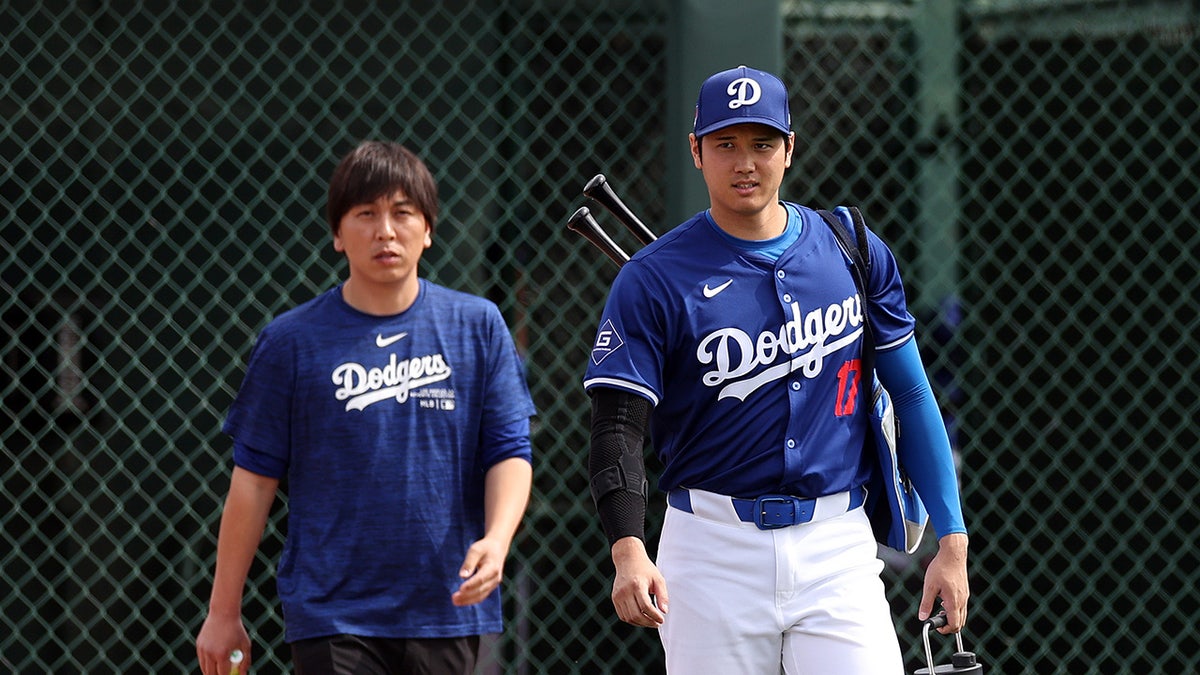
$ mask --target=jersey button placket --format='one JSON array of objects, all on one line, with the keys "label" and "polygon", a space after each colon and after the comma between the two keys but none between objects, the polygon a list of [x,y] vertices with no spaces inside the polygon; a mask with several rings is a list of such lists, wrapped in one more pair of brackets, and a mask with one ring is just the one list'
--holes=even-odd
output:
[{"label": "jersey button placket", "polygon": [[[799,459],[794,452],[798,445],[795,436],[786,437],[783,455],[784,471],[785,475],[790,475]],[[779,293],[778,297],[782,300],[781,306],[786,317],[788,311],[788,307],[794,302],[794,297],[786,288],[785,280],[787,275],[783,269],[775,269],[775,275],[778,281],[777,286]],[[801,405],[799,400],[802,383],[797,378],[788,384],[789,393],[791,418],[794,419],[795,413]],[[789,434],[794,432],[793,425],[789,419],[788,430]]]}]

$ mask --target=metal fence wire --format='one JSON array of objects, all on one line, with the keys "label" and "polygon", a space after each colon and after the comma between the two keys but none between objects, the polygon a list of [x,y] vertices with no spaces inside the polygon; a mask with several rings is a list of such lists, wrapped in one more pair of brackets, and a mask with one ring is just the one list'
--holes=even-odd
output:
[{"label": "metal fence wire", "polygon": [[[398,3],[56,2],[0,1],[0,229],[3,233],[0,467],[0,670],[7,672],[190,672],[211,581],[217,519],[228,482],[230,443],[219,431],[256,334],[273,315],[328,288],[344,273],[321,219],[326,181],[336,159],[363,137],[398,139],[428,159],[440,183],[444,215],[422,273],[440,283],[489,297],[502,306],[524,356],[536,404],[534,497],[506,571],[506,631],[490,646],[485,673],[661,672],[658,636],[619,624],[608,601],[612,568],[586,489],[588,403],[579,385],[595,321],[612,277],[612,266],[562,227],[588,177],[603,171],[654,229],[665,230],[666,152],[687,140],[665,136],[667,37],[679,3],[459,0]],[[1200,7],[1189,1],[978,0],[971,2],[783,2],[784,54],[799,144],[784,196],[815,205],[858,204],[901,259],[927,362],[955,443],[972,539],[972,614],[964,637],[992,673],[1174,673],[1194,671],[1200,606],[1197,331],[1200,89]],[[282,498],[251,572],[245,607],[259,673],[289,670],[272,572],[287,526]],[[910,671],[924,663],[915,609],[928,547],[911,559],[888,558],[885,576]]]}]

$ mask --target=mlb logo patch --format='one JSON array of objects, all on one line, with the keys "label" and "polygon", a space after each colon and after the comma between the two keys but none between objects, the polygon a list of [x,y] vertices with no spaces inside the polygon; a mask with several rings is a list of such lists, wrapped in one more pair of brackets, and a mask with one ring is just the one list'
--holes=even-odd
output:
[{"label": "mlb logo patch", "polygon": [[599,328],[595,342],[592,351],[592,360],[594,364],[599,365],[609,355],[621,347],[624,343],[621,337],[617,332],[611,320],[606,320],[603,325]]}]

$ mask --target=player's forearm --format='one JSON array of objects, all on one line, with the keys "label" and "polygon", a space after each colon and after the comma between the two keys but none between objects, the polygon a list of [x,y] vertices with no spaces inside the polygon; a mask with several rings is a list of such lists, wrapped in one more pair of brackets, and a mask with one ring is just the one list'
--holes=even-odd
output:
[{"label": "player's forearm", "polygon": [[229,617],[240,616],[243,593],[247,574],[262,537],[266,521],[278,487],[278,480],[254,474],[239,467],[234,470],[221,519],[218,538],[216,567],[209,609],[210,613]]},{"label": "player's forearm", "polygon": [[596,506],[600,518],[602,529],[611,545],[622,538],[634,538],[644,542],[645,537],[646,503],[642,496],[628,492],[616,491],[601,499]]},{"label": "player's forearm", "polygon": [[630,393],[605,387],[597,387],[590,392],[593,400],[593,409],[589,458],[590,490],[606,535],[611,545],[621,538],[631,536],[643,541],[648,487],[643,456],[644,444],[651,408],[648,400]]},{"label": "player's forearm", "polygon": [[900,418],[901,438],[899,442],[898,455],[929,513],[934,529],[939,537],[954,533],[966,533],[966,528],[962,513],[961,500],[952,453],[944,425],[935,405],[927,401],[923,407],[902,410],[897,404],[897,414]]},{"label": "player's forearm", "polygon": [[929,513],[932,524],[939,537],[949,534],[966,532],[953,457],[946,429],[923,367],[915,341],[910,341],[899,349],[880,353],[877,362],[877,370],[882,382],[892,397],[901,430],[897,450],[900,461],[916,488]]},{"label": "player's forearm", "polygon": [[530,462],[522,458],[509,458],[492,466],[486,474],[484,503],[485,513],[485,537],[495,539],[502,542],[506,548],[510,544],[523,517],[528,503],[532,482],[532,470]]}]

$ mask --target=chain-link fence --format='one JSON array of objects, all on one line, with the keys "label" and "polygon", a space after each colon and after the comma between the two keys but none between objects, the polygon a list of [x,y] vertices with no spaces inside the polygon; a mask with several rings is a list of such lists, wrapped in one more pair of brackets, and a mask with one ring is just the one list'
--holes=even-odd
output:
[{"label": "chain-link fence", "polygon": [[[0,544],[0,669],[16,672],[193,671],[193,637],[204,615],[231,449],[219,430],[255,335],[271,316],[326,289],[344,273],[321,219],[325,182],[336,158],[363,137],[398,139],[428,159],[441,185],[444,215],[423,274],[499,302],[525,356],[537,404],[535,497],[510,559],[505,590],[507,625],[485,669],[512,673],[659,672],[663,665],[656,635],[618,623],[608,601],[611,565],[586,494],[587,401],[578,384],[612,266],[561,227],[588,177],[603,170],[648,223],[665,230],[666,148],[663,96],[672,8],[658,3],[458,0],[399,3],[0,2],[0,227],[4,240]],[[1188,672],[1200,647],[1193,625],[1200,619],[1196,359],[1200,93],[1199,10],[1194,2],[977,1],[972,3],[784,2],[784,52],[799,144],[784,196],[812,204],[858,203],[902,260],[929,368],[959,452],[972,547],[973,603],[966,639],[994,672]],[[251,573],[246,611],[260,673],[288,669],[272,573],[286,526],[282,500]],[[921,664],[915,605],[927,551],[910,560],[890,560],[885,572],[910,669]]]}]

